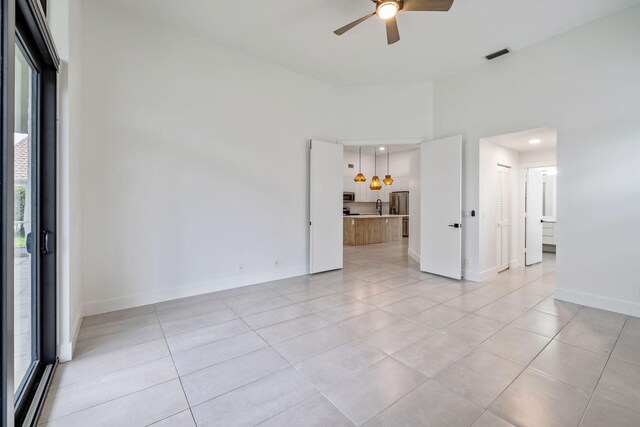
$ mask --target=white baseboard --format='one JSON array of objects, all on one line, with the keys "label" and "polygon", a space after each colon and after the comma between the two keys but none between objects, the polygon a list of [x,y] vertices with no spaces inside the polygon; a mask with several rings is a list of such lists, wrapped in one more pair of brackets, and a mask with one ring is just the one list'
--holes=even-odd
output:
[{"label": "white baseboard", "polygon": [[476,282],[480,282],[480,277],[478,273],[478,272],[470,270],[463,270],[463,276],[464,280],[472,281]]},{"label": "white baseboard", "polygon": [[239,276],[198,283],[177,287],[119,297],[89,302],[83,304],[82,311],[83,315],[87,316],[167,301],[175,299],[235,288],[277,280],[300,276],[308,274],[308,267],[299,267],[285,270],[280,270],[248,276]]},{"label": "white baseboard", "polygon": [[499,267],[494,267],[483,271],[479,273],[479,282],[483,282],[491,279],[497,276],[499,272]]},{"label": "white baseboard", "polygon": [[83,317],[82,313],[78,312],[75,319],[73,324],[71,338],[69,342],[63,343],[58,346],[58,357],[61,362],[67,362],[72,360],[80,329]]},{"label": "white baseboard", "polygon": [[519,259],[514,259],[510,261],[509,262],[509,269],[515,269],[519,267]]},{"label": "white baseboard", "polygon": [[419,263],[420,263],[420,254],[419,254],[411,249],[408,249],[408,255],[415,261]]},{"label": "white baseboard", "polygon": [[640,317],[640,305],[639,303],[615,299],[564,289],[556,289],[554,293],[554,298],[560,300],[586,306],[610,311],[633,316]]}]

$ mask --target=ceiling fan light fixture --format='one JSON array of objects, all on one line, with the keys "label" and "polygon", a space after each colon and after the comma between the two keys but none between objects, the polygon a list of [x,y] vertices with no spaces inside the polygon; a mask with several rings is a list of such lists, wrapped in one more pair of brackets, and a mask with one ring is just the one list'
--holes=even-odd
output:
[{"label": "ceiling fan light fixture", "polygon": [[395,17],[399,10],[399,4],[395,1],[382,1],[378,6],[376,10],[376,15],[383,20],[387,20]]}]

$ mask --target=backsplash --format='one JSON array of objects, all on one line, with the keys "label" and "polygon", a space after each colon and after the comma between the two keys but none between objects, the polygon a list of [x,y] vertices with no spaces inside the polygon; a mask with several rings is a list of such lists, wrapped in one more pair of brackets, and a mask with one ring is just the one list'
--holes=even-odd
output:
[{"label": "backsplash", "polygon": [[[349,208],[350,213],[367,214],[378,214],[378,211],[376,209],[376,202],[352,202],[350,203],[344,203],[343,206]],[[389,214],[389,202],[383,202],[382,213],[386,215]]]}]

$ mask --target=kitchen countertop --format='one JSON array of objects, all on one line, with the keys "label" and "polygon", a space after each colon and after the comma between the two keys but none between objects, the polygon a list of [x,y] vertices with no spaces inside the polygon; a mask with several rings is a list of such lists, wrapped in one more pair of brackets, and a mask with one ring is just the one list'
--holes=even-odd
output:
[{"label": "kitchen countertop", "polygon": [[342,217],[347,218],[363,219],[380,218],[401,218],[410,216],[408,215],[387,215],[367,214],[361,214],[359,215],[345,215]]}]

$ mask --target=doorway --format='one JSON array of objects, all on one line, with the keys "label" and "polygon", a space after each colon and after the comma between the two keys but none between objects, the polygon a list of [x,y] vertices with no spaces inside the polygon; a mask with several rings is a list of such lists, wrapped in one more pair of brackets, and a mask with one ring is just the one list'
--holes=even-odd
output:
[{"label": "doorway", "polygon": [[557,134],[556,128],[548,127],[482,138],[480,142],[481,266],[481,280],[486,280],[508,269],[535,265],[545,260],[555,259],[555,235],[557,184],[556,156]]}]

